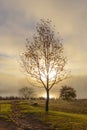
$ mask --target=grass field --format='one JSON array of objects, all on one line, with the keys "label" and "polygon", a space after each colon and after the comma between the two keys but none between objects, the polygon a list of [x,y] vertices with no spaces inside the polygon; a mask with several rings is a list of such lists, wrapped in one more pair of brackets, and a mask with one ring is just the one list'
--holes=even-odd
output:
[{"label": "grass field", "polygon": [[[19,107],[21,112],[21,116],[24,115],[25,117],[25,118],[30,116],[31,115],[39,121],[43,123],[44,125],[48,125],[54,130],[87,130],[87,100],[81,100],[70,102],[63,101],[57,100],[58,101],[54,100],[55,101],[51,100],[50,103],[50,110],[48,114],[46,112],[45,114],[44,107],[44,102],[46,101],[42,100],[44,101],[39,100],[41,101],[35,101],[38,102],[38,105],[35,106],[28,102],[23,101],[19,101],[18,104]],[[3,119],[7,119],[8,117],[9,113],[10,115],[12,111],[11,108],[11,104],[12,100],[11,102],[4,102],[2,103],[1,101],[0,117],[2,120],[2,116],[6,118]],[[7,115],[7,118],[6,117]]]}]

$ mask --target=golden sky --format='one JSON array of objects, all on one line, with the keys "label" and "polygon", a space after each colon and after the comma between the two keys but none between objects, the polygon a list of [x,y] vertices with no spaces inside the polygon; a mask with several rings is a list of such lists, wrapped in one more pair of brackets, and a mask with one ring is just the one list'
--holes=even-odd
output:
[{"label": "golden sky", "polygon": [[[86,77],[87,73],[87,0],[35,0],[0,0],[0,87],[1,93],[4,93],[4,89],[7,93],[8,87],[11,92],[16,89],[20,86],[20,82],[24,75],[21,71],[19,63],[19,55],[24,49],[25,40],[28,36],[30,38],[35,31],[35,27],[37,22],[42,18],[46,19],[50,19],[52,20],[52,24],[55,25],[56,32],[60,32],[60,36],[63,38],[63,42],[65,50],[65,53],[67,57],[68,61],[67,68],[71,71],[72,75],[78,76],[77,75],[81,76]],[[83,87],[83,83],[81,82],[82,83],[82,87]],[[84,91],[84,94],[85,90],[81,88]]]}]

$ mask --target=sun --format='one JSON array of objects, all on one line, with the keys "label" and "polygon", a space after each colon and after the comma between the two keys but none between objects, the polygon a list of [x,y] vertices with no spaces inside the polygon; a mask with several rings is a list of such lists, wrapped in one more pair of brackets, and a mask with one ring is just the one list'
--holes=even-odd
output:
[{"label": "sun", "polygon": [[[52,70],[49,74],[49,79],[50,81],[54,80],[56,75],[56,71],[54,70]],[[41,77],[43,81],[46,81],[47,80],[46,76],[47,74],[45,72],[45,75],[42,73]]]}]

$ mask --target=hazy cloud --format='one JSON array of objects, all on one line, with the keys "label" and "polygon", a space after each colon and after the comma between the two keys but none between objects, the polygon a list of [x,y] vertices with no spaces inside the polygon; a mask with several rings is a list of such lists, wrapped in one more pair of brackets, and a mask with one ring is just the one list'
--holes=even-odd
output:
[{"label": "hazy cloud", "polygon": [[[67,66],[71,71],[73,75],[87,75],[87,28],[87,1],[85,0],[57,0],[36,0],[38,1],[32,0],[7,0],[9,1],[4,0],[0,0],[0,71],[0,75],[4,74],[19,75],[21,76],[22,74],[19,69],[20,67],[18,62],[20,53],[24,50],[24,46],[25,40],[28,36],[30,38],[35,31],[35,26],[38,21],[42,18],[46,19],[48,18],[52,20],[52,24],[56,26],[55,30],[60,33],[60,34],[63,39],[63,41],[65,49],[65,53],[68,59],[68,63]],[[4,83],[4,77],[6,81],[7,80],[4,76],[3,81]],[[86,86],[86,81],[84,85],[82,86]],[[7,83],[10,84],[10,83],[11,82]],[[1,78],[0,81],[1,83]]]}]

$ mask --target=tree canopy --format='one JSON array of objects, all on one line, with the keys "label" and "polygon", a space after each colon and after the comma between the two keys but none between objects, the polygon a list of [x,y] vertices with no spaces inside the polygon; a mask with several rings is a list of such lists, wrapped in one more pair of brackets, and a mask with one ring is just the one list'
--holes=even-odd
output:
[{"label": "tree canopy", "polygon": [[74,88],[67,86],[62,86],[62,88],[60,90],[60,99],[67,100],[74,100],[76,97],[76,90]]}]

